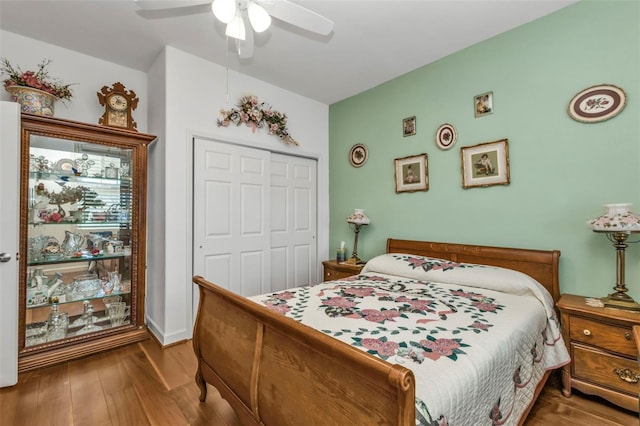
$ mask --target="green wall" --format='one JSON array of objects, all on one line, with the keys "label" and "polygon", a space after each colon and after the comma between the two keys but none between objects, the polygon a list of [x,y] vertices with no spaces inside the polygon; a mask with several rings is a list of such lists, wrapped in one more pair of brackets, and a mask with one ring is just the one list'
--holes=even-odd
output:
[{"label": "green wall", "polygon": [[[603,212],[603,203],[630,202],[640,212],[640,106],[640,4],[636,1],[583,1],[437,61],[330,107],[330,252],[344,240],[350,253],[354,235],[344,219],[355,208],[363,208],[373,222],[360,233],[359,254],[365,260],[385,251],[386,237],[543,249],[561,249],[561,291],[599,297],[610,292],[615,282],[615,250],[604,236],[592,233],[585,222]],[[462,189],[460,147],[509,138],[511,185]],[[571,119],[566,112],[570,99],[583,88],[606,83],[623,88],[627,95],[627,107],[615,117],[605,122],[584,124]],[[421,153],[428,153],[430,189],[426,192],[395,194],[394,159]],[[627,254],[627,284],[633,297],[640,301],[640,245],[630,245]],[[443,123],[452,123],[458,131],[458,140],[453,148],[444,152],[435,146],[435,130]],[[490,91],[494,94],[494,114],[474,119],[473,96]],[[362,168],[352,168],[348,161],[348,152],[354,143],[366,143],[370,158]],[[417,116],[417,135],[402,137],[402,119]],[[420,54],[420,45],[439,42],[427,40],[416,44],[416,54]]]}]

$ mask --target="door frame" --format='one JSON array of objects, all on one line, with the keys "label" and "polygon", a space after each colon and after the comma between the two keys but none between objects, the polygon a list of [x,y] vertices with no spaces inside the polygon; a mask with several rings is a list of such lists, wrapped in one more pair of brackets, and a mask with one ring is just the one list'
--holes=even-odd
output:
[{"label": "door frame", "polygon": [[[256,149],[262,149],[269,152],[311,159],[317,162],[316,190],[317,206],[328,205],[328,157],[312,152],[293,152],[289,150],[270,147],[255,146],[255,142],[243,139],[232,138],[217,132],[208,133],[188,130],[186,147],[188,160],[187,169],[188,176],[186,192],[187,196],[187,213],[185,219],[185,228],[190,231],[186,233],[187,247],[186,258],[189,269],[189,276],[185,288],[187,305],[186,310],[188,324],[194,325],[197,313],[194,307],[194,290],[197,286],[191,282],[194,272],[194,245],[193,230],[194,223],[193,194],[194,164],[193,160],[195,139],[198,138]],[[316,267],[316,275],[318,282],[322,281],[322,267],[321,259],[327,256],[329,243],[329,215],[327,210],[325,221],[320,220],[322,215],[318,214],[316,224],[317,229],[316,236],[316,248],[318,261]],[[321,200],[321,178],[325,179],[326,174],[327,200]]]}]

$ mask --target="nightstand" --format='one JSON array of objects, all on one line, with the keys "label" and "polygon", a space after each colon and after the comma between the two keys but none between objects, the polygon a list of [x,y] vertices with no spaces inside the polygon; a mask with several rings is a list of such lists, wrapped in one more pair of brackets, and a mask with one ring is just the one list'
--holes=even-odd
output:
[{"label": "nightstand", "polygon": [[562,333],[572,360],[570,364],[564,366],[562,371],[563,393],[566,397],[571,396],[572,388],[587,394],[597,395],[619,406],[632,411],[639,412],[640,370],[638,363],[638,352],[633,333],[633,325],[640,325],[640,313],[611,308],[593,307],[585,304],[585,297],[565,294],[560,299],[557,304],[561,313]]},{"label": "nightstand", "polygon": [[327,260],[322,262],[324,270],[323,276],[323,280],[326,281],[334,280],[350,276],[359,274],[364,266],[364,264],[354,265],[342,263],[338,263],[335,259],[331,260]]}]

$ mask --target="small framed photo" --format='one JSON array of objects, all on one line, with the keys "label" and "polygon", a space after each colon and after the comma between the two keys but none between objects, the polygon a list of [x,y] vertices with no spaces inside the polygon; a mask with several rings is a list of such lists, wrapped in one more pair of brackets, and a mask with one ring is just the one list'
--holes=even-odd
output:
[{"label": "small framed photo", "polygon": [[416,133],[416,118],[417,117],[414,116],[403,119],[403,137],[415,135]]},{"label": "small framed photo", "polygon": [[508,185],[510,182],[510,176],[508,152],[508,139],[503,139],[498,141],[483,143],[473,146],[461,148],[462,166],[462,185],[465,189],[473,187],[486,187],[496,185]]},{"label": "small framed photo", "polygon": [[417,155],[395,159],[395,171],[396,193],[405,192],[427,191],[429,187],[428,178],[428,157],[426,153]]},{"label": "small framed photo", "polygon": [[492,114],[494,110],[493,105],[493,92],[487,92],[482,94],[474,96],[474,113],[476,118],[491,114]]}]

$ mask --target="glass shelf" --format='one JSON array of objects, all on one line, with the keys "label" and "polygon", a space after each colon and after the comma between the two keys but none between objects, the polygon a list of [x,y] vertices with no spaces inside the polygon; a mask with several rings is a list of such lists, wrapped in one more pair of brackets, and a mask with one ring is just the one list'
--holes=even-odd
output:
[{"label": "glass shelf", "polygon": [[64,219],[60,222],[54,222],[52,221],[48,222],[44,221],[32,222],[28,222],[28,225],[32,226],[49,225],[62,225],[66,226],[73,225],[87,225],[96,228],[100,227],[105,228],[115,228],[130,227],[130,221],[74,221],[70,220],[66,221]]},{"label": "glass shelf", "polygon": [[[118,296],[122,296],[123,300],[132,293],[129,291],[122,291],[105,294],[104,291],[101,291],[90,297],[80,297],[55,303],[59,306],[75,303],[82,302],[86,300],[91,301],[104,299],[105,297]],[[51,307],[54,303],[47,303],[49,302],[35,305],[27,305],[27,309],[31,309],[47,307]],[[126,285],[130,285],[130,283],[123,283]]]},{"label": "glass shelf", "polygon": [[123,253],[107,254],[102,254],[97,256],[89,255],[84,255],[77,257],[71,257],[65,256],[58,258],[53,259],[33,260],[29,260],[27,263],[28,266],[49,265],[55,264],[68,263],[80,262],[93,261],[115,259],[123,258],[131,255],[128,252],[127,254]]},{"label": "glass shelf", "polygon": [[102,176],[79,176],[62,174],[62,173],[47,172],[29,171],[29,178],[38,181],[45,181],[73,183],[98,184],[120,186],[126,186],[131,184],[132,180],[130,177],[109,178]]}]

